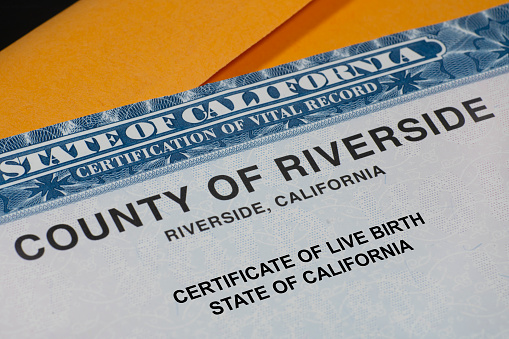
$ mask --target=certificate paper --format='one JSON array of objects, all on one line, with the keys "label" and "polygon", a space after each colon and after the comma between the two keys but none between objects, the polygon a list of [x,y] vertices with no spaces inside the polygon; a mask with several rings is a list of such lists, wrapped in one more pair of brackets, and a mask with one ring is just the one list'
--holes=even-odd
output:
[{"label": "certificate paper", "polygon": [[115,109],[1,140],[0,169],[1,230],[0,333],[5,337],[283,337],[503,337],[509,330],[509,113],[509,5],[505,5],[450,22],[401,33],[180,93]]}]

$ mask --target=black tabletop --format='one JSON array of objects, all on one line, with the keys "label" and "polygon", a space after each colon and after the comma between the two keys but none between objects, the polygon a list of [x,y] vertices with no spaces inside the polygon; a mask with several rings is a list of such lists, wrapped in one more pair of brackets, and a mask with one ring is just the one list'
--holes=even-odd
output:
[{"label": "black tabletop", "polygon": [[4,0],[0,2],[0,51],[35,28],[57,14],[77,1],[78,0]]}]

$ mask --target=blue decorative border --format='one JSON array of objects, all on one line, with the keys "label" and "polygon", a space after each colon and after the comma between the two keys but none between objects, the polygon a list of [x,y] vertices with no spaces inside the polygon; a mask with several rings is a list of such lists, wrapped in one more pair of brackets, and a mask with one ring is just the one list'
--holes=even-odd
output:
[{"label": "blue decorative border", "polygon": [[[201,162],[318,127],[372,112],[388,104],[394,105],[404,100],[450,86],[458,86],[475,78],[491,76],[506,71],[509,64],[509,5],[503,5],[484,12],[436,25],[392,35],[364,43],[318,55],[269,69],[222,81],[170,96],[150,100],[122,107],[0,140],[0,159],[7,162],[9,154],[20,155],[29,154],[28,150],[49,148],[63,137],[67,140],[76,140],[93,130],[107,130],[111,126],[116,126],[132,119],[141,121],[150,116],[159,116],[179,107],[225,93],[233,93],[240,88],[256,88],[295,76],[326,68],[335,63],[347,65],[353,73],[351,63],[356,60],[369,60],[365,57],[381,51],[393,51],[396,47],[412,43],[413,49],[422,55],[429,54],[426,60],[420,59],[399,69],[395,66],[370,78],[368,72],[361,74],[357,86],[372,82],[377,87],[377,91],[300,115],[291,116],[253,128],[218,137],[205,142],[180,148],[159,157],[152,157],[102,173],[81,178],[72,167],[45,174],[41,169],[41,174],[22,182],[5,185],[0,189],[0,221],[8,220],[50,208],[92,195],[145,180],[154,176],[195,165]],[[104,140],[110,140],[110,144],[120,143],[120,136],[108,132],[104,134]],[[99,143],[87,143],[87,148],[100,147]],[[446,52],[438,50],[436,44],[444,44]],[[184,131],[185,126],[181,127],[175,126],[175,132]],[[4,175],[4,183],[9,183],[10,177]],[[275,100],[273,105],[282,107],[282,103]],[[228,122],[229,115],[225,113],[223,121]],[[198,122],[194,130],[199,130],[202,125]],[[211,123],[223,116],[214,116]],[[239,113],[253,111],[247,108]],[[355,59],[362,54],[364,59]],[[69,149],[70,153],[78,151]]]}]

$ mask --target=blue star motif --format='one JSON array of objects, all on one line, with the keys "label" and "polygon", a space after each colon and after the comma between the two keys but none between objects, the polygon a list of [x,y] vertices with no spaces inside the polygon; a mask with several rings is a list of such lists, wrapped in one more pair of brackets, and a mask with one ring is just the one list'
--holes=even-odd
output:
[{"label": "blue star motif", "polygon": [[173,163],[188,159],[189,157],[183,152],[175,152],[170,155],[169,158],[170,163]]},{"label": "blue star motif", "polygon": [[65,195],[65,186],[70,186],[75,184],[68,183],[70,176],[65,177],[58,181],[58,177],[54,177],[52,173],[48,175],[42,176],[35,180],[35,185],[38,187],[27,188],[26,190],[31,192],[29,198],[37,195],[40,193],[41,195],[46,201],[54,199]]},{"label": "blue star motif", "polygon": [[388,91],[392,90],[393,88],[397,88],[398,91],[402,91],[403,94],[409,93],[420,89],[418,82],[426,79],[421,77],[422,72],[417,73],[413,76],[406,71],[401,71],[390,75],[391,82],[383,83],[388,86]]},{"label": "blue star motif", "polygon": [[305,124],[305,121],[302,119],[297,118],[293,118],[293,119],[288,120],[287,125],[288,128],[292,128]]},{"label": "blue star motif", "polygon": [[501,48],[497,50],[493,51],[498,54],[498,58],[496,59],[500,59],[507,55],[509,55],[509,39],[505,36],[503,37],[505,41],[503,42],[498,42],[499,45],[501,45]]}]

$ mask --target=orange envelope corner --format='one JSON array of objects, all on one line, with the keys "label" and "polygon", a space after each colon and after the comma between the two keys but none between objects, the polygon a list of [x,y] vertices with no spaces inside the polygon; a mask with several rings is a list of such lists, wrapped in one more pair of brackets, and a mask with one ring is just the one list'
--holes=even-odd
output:
[{"label": "orange envelope corner", "polygon": [[431,0],[424,3],[418,0],[292,0],[276,1],[262,0],[240,1],[229,0],[147,1],[81,0],[7,48],[0,52],[0,110],[3,122],[0,126],[0,137],[6,137],[75,118],[152,98],[181,92],[199,85],[271,67],[298,59],[410,29],[437,23],[473,13],[504,3],[500,0],[485,0],[459,3],[455,0]]},{"label": "orange envelope corner", "polygon": [[178,1],[158,0],[148,1],[80,0],[69,8],[0,52],[0,109],[3,123],[0,127],[0,138],[32,130],[78,117],[153,98],[176,93],[199,86],[229,62],[265,36],[305,5],[311,0],[285,0],[281,1],[257,0],[244,1],[226,0],[196,0]]}]

